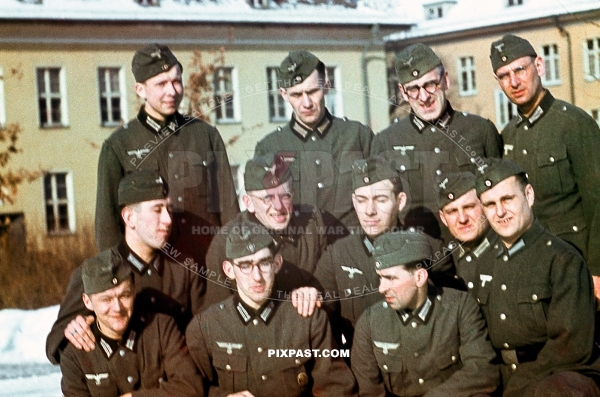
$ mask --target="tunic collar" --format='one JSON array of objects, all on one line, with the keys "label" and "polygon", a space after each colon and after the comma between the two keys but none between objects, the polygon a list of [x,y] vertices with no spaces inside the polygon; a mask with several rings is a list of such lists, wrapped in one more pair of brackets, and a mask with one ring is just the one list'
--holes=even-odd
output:
[{"label": "tunic collar", "polygon": [[121,347],[126,348],[131,351],[134,351],[137,340],[138,333],[135,329],[133,318],[130,320],[130,324],[123,337],[120,341],[109,338],[101,332],[96,321],[92,326],[92,331],[100,347],[102,352],[107,359],[110,359],[115,352]]},{"label": "tunic collar", "polygon": [[131,250],[124,239],[120,245],[119,244],[118,250],[121,255],[131,267],[135,271],[139,274],[143,274],[151,267],[155,269],[159,274],[162,273],[163,263],[163,259],[158,250],[153,260],[149,263],[147,263]]},{"label": "tunic collar", "polygon": [[277,306],[275,299],[269,299],[257,310],[250,307],[242,301],[237,292],[234,295],[233,300],[234,306],[239,317],[243,324],[247,325],[251,322],[257,325],[260,318],[267,326],[274,312]]},{"label": "tunic collar", "polygon": [[326,108],[325,110],[325,114],[323,118],[319,124],[315,127],[311,129],[306,127],[298,122],[295,115],[296,114],[292,115],[292,118],[289,124],[291,131],[303,140],[306,141],[311,133],[314,133],[320,137],[323,138],[328,131],[333,121],[333,117]]},{"label": "tunic collar", "polygon": [[529,127],[530,126],[537,122],[542,116],[548,112],[555,100],[549,90],[546,90],[544,96],[532,114],[528,119],[518,109],[517,120],[517,125],[518,125],[525,121]]},{"label": "tunic collar", "polygon": [[176,132],[180,126],[182,126],[185,122],[183,116],[177,112],[174,114],[168,117],[163,121],[154,118],[147,113],[142,105],[138,113],[137,118],[143,125],[153,133],[167,136],[172,134]]},{"label": "tunic collar", "polygon": [[495,233],[491,227],[490,227],[488,231],[478,243],[472,248],[466,248],[462,245],[459,245],[457,252],[457,259],[462,259],[466,254],[471,253],[477,258],[483,254],[491,245],[495,238]]},{"label": "tunic collar", "polygon": [[437,120],[433,121],[426,121],[419,118],[412,110],[409,116],[412,123],[418,132],[422,132],[426,127],[430,125],[434,125],[441,129],[447,129],[450,123],[455,112],[450,103],[446,100],[446,110]]},{"label": "tunic collar", "polygon": [[533,244],[536,239],[543,233],[545,229],[541,225],[537,219],[533,221],[533,225],[509,248],[505,248],[507,247],[501,241],[496,246],[499,248],[496,257],[499,257],[506,254],[509,258],[515,255],[526,247]]},{"label": "tunic collar", "polygon": [[407,325],[411,320],[415,320],[419,323],[426,324],[430,316],[434,302],[428,295],[426,300],[420,307],[413,311],[399,310],[398,313],[399,316],[403,325]]}]

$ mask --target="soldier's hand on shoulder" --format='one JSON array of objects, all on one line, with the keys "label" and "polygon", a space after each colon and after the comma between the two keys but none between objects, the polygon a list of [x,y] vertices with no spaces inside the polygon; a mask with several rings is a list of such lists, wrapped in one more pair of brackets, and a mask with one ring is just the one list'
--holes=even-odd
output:
[{"label": "soldier's hand on shoulder", "polygon": [[124,394],[119,397],[132,397],[132,393],[129,392],[129,393]]},{"label": "soldier's hand on shoulder", "polygon": [[65,329],[64,335],[74,347],[80,350],[84,350],[87,352],[94,350],[96,341],[94,336],[90,327],[93,323],[95,319],[94,316],[88,316],[84,317],[79,315],[69,323]]},{"label": "soldier's hand on shoulder", "polygon": [[291,296],[293,306],[295,307],[300,315],[304,317],[309,317],[314,313],[315,307],[321,307],[322,297],[318,290],[313,287],[302,287],[292,291]]},{"label": "soldier's hand on shoulder", "polygon": [[244,391],[231,394],[230,394],[226,397],[255,397],[253,394],[246,390]]}]

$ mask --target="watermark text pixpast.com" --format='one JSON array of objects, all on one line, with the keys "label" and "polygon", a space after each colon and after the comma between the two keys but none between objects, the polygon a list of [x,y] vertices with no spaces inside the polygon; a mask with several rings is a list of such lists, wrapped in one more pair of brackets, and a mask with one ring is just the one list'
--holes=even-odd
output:
[{"label": "watermark text pixpast.com", "polygon": [[267,354],[268,357],[299,358],[299,357],[306,358],[337,358],[339,357],[346,358],[350,357],[350,350],[348,349],[287,349],[268,349]]}]

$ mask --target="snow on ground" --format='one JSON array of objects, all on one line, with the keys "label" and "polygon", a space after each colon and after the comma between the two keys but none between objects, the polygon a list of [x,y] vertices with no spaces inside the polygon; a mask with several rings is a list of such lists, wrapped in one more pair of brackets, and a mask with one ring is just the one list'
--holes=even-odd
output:
[{"label": "snow on ground", "polygon": [[61,377],[59,368],[50,364],[45,355],[45,343],[46,337],[57,315],[58,305],[36,310],[23,310],[9,309],[0,311],[0,396],[21,397],[57,397],[62,395],[60,388],[60,381]]}]

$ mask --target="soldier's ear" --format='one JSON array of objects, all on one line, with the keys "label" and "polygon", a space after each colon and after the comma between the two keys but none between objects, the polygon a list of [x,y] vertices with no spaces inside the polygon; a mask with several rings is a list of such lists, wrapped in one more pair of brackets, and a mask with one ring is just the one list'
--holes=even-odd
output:
[{"label": "soldier's ear", "polygon": [[409,98],[406,93],[402,84],[398,83],[398,87],[401,95],[404,100],[404,101],[408,102],[409,100]]},{"label": "soldier's ear", "polygon": [[424,286],[428,281],[428,274],[427,270],[423,267],[419,267],[415,272],[415,278],[416,286],[420,288]]},{"label": "soldier's ear", "polygon": [[250,197],[247,193],[246,193],[242,195],[242,200],[248,211],[248,212],[253,213],[255,212],[254,204]]},{"label": "soldier's ear", "polygon": [[280,254],[276,254],[274,258],[274,269],[275,273],[278,273],[282,266],[283,260],[281,255]]},{"label": "soldier's ear", "polygon": [[121,212],[121,216],[126,226],[130,228],[134,228],[134,223],[132,219],[134,212],[131,207],[127,206],[126,206],[122,208]]},{"label": "soldier's ear", "polygon": [[400,212],[403,210],[406,205],[407,201],[407,197],[406,193],[402,192],[401,192],[397,194],[398,211]]},{"label": "soldier's ear", "polygon": [[531,184],[527,184],[525,188],[525,194],[528,204],[530,208],[533,206],[535,199],[535,195],[534,190]]},{"label": "soldier's ear", "polygon": [[222,265],[223,270],[225,274],[228,278],[233,280],[235,279],[235,275],[233,267],[234,267],[233,262],[232,264],[229,260],[225,260]]},{"label": "soldier's ear", "polygon": [[439,216],[443,224],[447,227],[448,225],[448,223],[446,219],[445,220],[445,216],[443,210],[440,209],[439,212]]},{"label": "soldier's ear", "polygon": [[289,98],[287,92],[285,88],[280,87],[279,90],[280,94],[285,101],[288,102],[289,102]]},{"label": "soldier's ear", "polygon": [[86,308],[91,311],[94,311],[89,295],[88,295],[84,293],[82,295],[82,299]]},{"label": "soldier's ear", "polygon": [[146,88],[144,84],[142,83],[136,82],[134,87],[137,95],[144,100],[146,100],[147,95],[146,94]]}]

